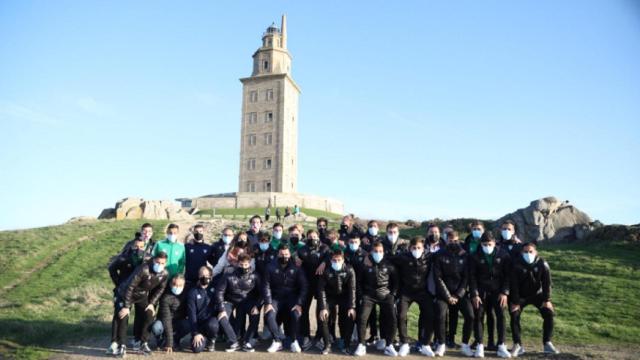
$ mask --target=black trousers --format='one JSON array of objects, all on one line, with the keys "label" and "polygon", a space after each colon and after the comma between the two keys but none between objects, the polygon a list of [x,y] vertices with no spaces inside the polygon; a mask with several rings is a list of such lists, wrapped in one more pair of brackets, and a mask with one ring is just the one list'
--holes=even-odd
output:
[{"label": "black trousers", "polygon": [[383,298],[372,297],[367,295],[363,295],[362,300],[362,305],[358,324],[359,340],[361,344],[365,344],[366,338],[366,326],[373,308],[376,304],[380,306],[380,328],[386,330],[382,332],[387,344],[391,344],[396,335],[397,327],[397,323],[395,307],[395,300],[394,295],[390,294]]},{"label": "black trousers", "polygon": [[[224,303],[226,315],[228,316],[220,320],[217,320],[225,333],[226,336],[229,343],[234,343],[238,341],[238,337],[243,333],[243,342],[246,343],[250,341],[255,335],[257,331],[259,323],[259,311],[256,315],[251,314],[251,311],[256,305],[255,301],[251,300],[245,300],[237,304],[233,304],[228,302]],[[249,326],[246,331],[244,331],[245,319],[249,315]],[[235,309],[235,316],[232,314]]]},{"label": "black trousers", "polygon": [[[350,308],[346,299],[327,297],[327,310],[334,309],[337,305],[338,309],[338,325],[341,337],[347,347],[349,346],[355,323],[355,321],[350,318],[347,313]],[[321,329],[322,329],[323,339],[325,346],[331,343],[331,336],[330,329],[331,319],[327,318],[325,321],[319,320]]]},{"label": "black trousers", "polygon": [[469,344],[469,341],[474,322],[474,311],[470,299],[465,296],[458,300],[457,305],[451,305],[445,300],[438,299],[437,304],[437,322],[438,324],[436,332],[438,343],[443,344],[444,342],[444,337],[447,315],[448,314],[450,319],[454,314],[457,320],[458,311],[462,313],[464,318],[462,343]]},{"label": "black trousers", "polygon": [[522,312],[527,305],[533,305],[538,309],[543,319],[543,344],[551,340],[553,334],[554,322],[554,312],[548,308],[542,307],[544,300],[541,293],[525,299],[521,299],[520,304],[520,310],[510,313],[513,342],[520,344],[521,342],[521,331],[520,320]]},{"label": "black trousers", "polygon": [[[217,336],[219,329],[219,324],[215,315],[208,318],[198,321],[197,326],[198,332],[204,336],[205,338],[214,340]],[[204,351],[206,345],[206,341],[204,341],[198,346],[194,346],[192,341],[191,344],[191,348],[194,353],[199,353]]]},{"label": "black trousers", "polygon": [[[305,337],[311,338],[310,331],[311,326],[310,317],[310,312],[309,312],[314,295],[313,292],[309,291],[302,307],[302,313],[300,325],[300,336]],[[316,312],[315,316],[316,322],[316,339],[319,334],[320,327],[318,323],[318,310],[316,306]],[[309,289],[317,289],[317,283],[310,283]]]},{"label": "black trousers", "polygon": [[423,331],[419,331],[419,340],[421,344],[428,344],[434,332],[435,315],[434,300],[431,294],[426,291],[420,293],[408,295],[406,294],[400,295],[398,306],[398,325],[400,341],[402,343],[408,343],[409,341],[408,335],[407,316],[410,305],[415,302],[419,307],[419,328],[420,324],[424,327]]},{"label": "black trousers", "polygon": [[300,327],[301,314],[291,309],[296,305],[294,299],[272,299],[272,306],[275,309],[264,314],[264,321],[275,340],[282,341],[285,339],[285,335],[280,330],[278,324],[284,323],[285,327],[289,329],[289,334],[292,340],[296,340],[298,336]]},{"label": "black trousers", "polygon": [[[455,337],[457,332],[458,320],[459,311],[451,311],[451,308],[448,314],[447,330],[446,341],[449,342],[455,342]],[[473,327],[473,324],[471,324],[471,327]]]},{"label": "black trousers", "polygon": [[499,291],[494,293],[485,293],[480,295],[482,302],[478,309],[475,309],[475,316],[477,320],[474,325],[475,329],[475,335],[476,339],[479,343],[483,342],[484,314],[491,311],[495,314],[497,335],[497,344],[503,344],[505,339],[505,324],[504,309],[500,307],[498,297],[500,295]]},{"label": "black trousers", "polygon": [[[147,342],[149,335],[149,328],[154,319],[154,314],[150,311],[145,311],[145,309],[148,305],[148,297],[145,297],[138,299],[133,303],[136,313],[134,323],[134,337],[136,341]],[[114,302],[114,313],[112,321],[112,338],[115,333],[115,341],[120,345],[126,344],[126,338],[129,315],[128,315],[121,319],[117,316],[119,311],[124,308],[124,301],[120,296],[116,296]]]}]

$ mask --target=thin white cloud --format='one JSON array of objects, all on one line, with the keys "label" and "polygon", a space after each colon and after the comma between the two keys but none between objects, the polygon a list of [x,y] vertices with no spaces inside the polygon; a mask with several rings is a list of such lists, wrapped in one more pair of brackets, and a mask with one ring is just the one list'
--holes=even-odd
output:
[{"label": "thin white cloud", "polygon": [[36,125],[57,126],[63,123],[57,118],[33,108],[20,104],[9,102],[0,102],[0,118],[5,120]]}]

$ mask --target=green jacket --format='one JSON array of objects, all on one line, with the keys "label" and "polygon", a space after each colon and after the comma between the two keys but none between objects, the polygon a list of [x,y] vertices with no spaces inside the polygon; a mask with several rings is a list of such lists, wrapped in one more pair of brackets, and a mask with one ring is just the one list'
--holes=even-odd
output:
[{"label": "green jacket", "polygon": [[170,278],[178,274],[184,274],[185,268],[186,259],[185,254],[185,245],[177,241],[173,243],[167,239],[163,240],[158,242],[154,248],[153,252],[153,256],[155,256],[160,252],[165,252],[167,255],[167,260],[165,268],[169,274]]}]

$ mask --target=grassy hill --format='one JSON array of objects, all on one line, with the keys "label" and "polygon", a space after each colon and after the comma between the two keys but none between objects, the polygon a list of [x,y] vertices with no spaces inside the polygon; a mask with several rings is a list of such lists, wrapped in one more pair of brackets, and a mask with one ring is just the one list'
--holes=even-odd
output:
[{"label": "grassy hill", "polygon": [[[109,258],[119,250],[124,242],[131,238],[140,225],[139,221],[106,222],[98,221],[24,230],[0,232],[0,244],[4,256],[0,257],[0,358],[5,356],[37,358],[47,356],[47,349],[69,342],[77,342],[85,338],[103,337],[107,345],[110,326],[112,286],[106,268]],[[632,244],[620,242],[604,244],[543,246],[541,253],[549,262],[553,272],[554,288],[553,298],[557,311],[555,343],[559,345],[599,344],[603,346],[632,345],[637,346],[640,335],[640,283],[637,278],[640,265],[640,248]],[[541,322],[534,308],[527,308],[523,320],[524,342],[539,345]],[[415,337],[416,316],[414,308],[410,324]],[[166,222],[154,222],[157,234]]]}]

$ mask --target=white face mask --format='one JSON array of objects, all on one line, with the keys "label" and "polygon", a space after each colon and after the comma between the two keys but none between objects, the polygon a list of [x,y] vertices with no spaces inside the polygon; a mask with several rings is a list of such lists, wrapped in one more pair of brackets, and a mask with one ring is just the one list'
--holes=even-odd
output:
[{"label": "white face mask", "polygon": [[274,238],[278,240],[280,240],[282,237],[282,232],[280,231],[274,231],[273,234]]},{"label": "white face mask", "polygon": [[155,273],[159,273],[163,271],[165,266],[161,264],[153,262],[153,270]]},{"label": "white face mask", "polygon": [[512,236],[511,231],[507,230],[508,229],[504,229],[501,231],[501,235],[504,240],[510,240]]},{"label": "white face mask", "polygon": [[488,255],[494,252],[495,245],[482,245],[482,249],[484,253]]},{"label": "white face mask", "polygon": [[344,262],[338,262],[332,261],[331,264],[332,268],[334,271],[338,271],[342,269],[343,263]]},{"label": "white face mask", "polygon": [[398,235],[396,234],[387,234],[387,238],[392,244],[396,242],[398,238]]},{"label": "white face mask", "polygon": [[167,237],[168,240],[173,243],[177,241],[177,236],[174,234],[168,234]]},{"label": "white face mask", "polygon": [[415,249],[410,251],[413,257],[417,259],[421,257],[423,254],[424,250],[419,250]]},{"label": "white face mask", "polygon": [[182,293],[184,288],[182,287],[172,287],[171,290],[173,294],[177,296],[181,294]]},{"label": "white face mask", "polygon": [[377,236],[377,235],[379,231],[379,229],[374,227],[370,227],[368,230],[369,235],[373,236]]},{"label": "white face mask", "polygon": [[535,259],[535,255],[531,253],[523,253],[522,256],[526,263],[531,264],[533,263]]},{"label": "white face mask", "polygon": [[233,238],[232,236],[228,236],[224,235],[223,234],[222,239],[225,244],[229,244],[232,240]]}]

